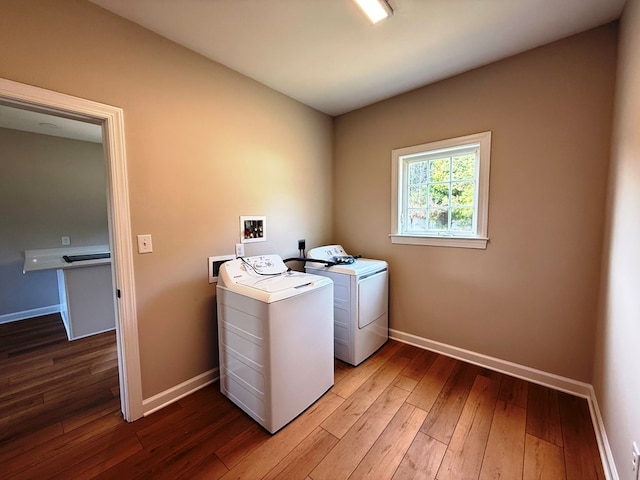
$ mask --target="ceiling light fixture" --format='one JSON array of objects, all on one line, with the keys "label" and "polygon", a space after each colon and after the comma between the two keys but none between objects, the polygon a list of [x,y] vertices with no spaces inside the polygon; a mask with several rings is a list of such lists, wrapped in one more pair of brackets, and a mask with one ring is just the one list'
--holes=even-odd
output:
[{"label": "ceiling light fixture", "polygon": [[375,24],[384,19],[392,15],[393,11],[391,7],[386,0],[354,0],[362,10],[368,17],[373,24]]}]

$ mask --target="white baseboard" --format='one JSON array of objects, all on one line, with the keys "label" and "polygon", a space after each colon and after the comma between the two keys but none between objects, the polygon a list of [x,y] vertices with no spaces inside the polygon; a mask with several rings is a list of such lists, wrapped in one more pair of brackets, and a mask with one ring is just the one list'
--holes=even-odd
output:
[{"label": "white baseboard", "polygon": [[608,439],[605,428],[599,408],[594,388],[590,384],[590,397],[588,398],[589,406],[600,453],[607,480],[619,480],[619,475],[618,475],[612,451]]},{"label": "white baseboard", "polygon": [[79,336],[78,336],[71,338],[70,339],[69,335],[67,330],[67,336],[69,341],[73,341],[85,338],[115,330],[115,327],[111,328],[109,328]]},{"label": "white baseboard", "polygon": [[146,416],[170,404],[175,402],[184,397],[195,392],[200,389],[219,379],[219,368],[214,368],[173,387],[142,401],[143,411],[143,415]]},{"label": "white baseboard", "polygon": [[497,358],[489,356],[421,337],[393,329],[389,329],[389,338],[409,344],[486,368],[531,382],[545,386],[587,399],[603,466],[607,480],[619,480],[613,457],[599,409],[594,390],[592,385],[568,378]]},{"label": "white baseboard", "polygon": [[8,323],[36,317],[46,315],[57,313],[61,311],[61,308],[59,304],[44,307],[6,314],[0,315],[0,324]]}]

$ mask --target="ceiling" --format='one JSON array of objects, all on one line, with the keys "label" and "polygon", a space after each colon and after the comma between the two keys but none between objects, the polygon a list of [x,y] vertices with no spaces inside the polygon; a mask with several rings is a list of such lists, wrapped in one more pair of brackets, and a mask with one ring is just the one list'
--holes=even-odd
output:
[{"label": "ceiling", "polygon": [[67,138],[98,143],[102,143],[102,127],[98,125],[54,115],[28,110],[21,108],[0,104],[0,128],[4,128],[25,131],[40,134]]},{"label": "ceiling", "polygon": [[352,0],[89,0],[96,4],[325,113],[335,116],[609,22],[619,18],[626,0],[387,0],[395,12],[393,16],[375,25],[370,24]]}]

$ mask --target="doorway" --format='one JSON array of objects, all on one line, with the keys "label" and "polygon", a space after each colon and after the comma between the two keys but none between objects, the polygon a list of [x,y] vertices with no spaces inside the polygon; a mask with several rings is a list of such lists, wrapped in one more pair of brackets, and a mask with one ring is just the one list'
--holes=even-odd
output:
[{"label": "doorway", "polygon": [[120,407],[126,421],[134,421],[143,415],[134,279],[133,275],[133,253],[132,249],[124,136],[123,114],[122,109],[0,78],[0,103],[13,107],[81,121],[101,126],[106,167],[106,182],[109,231],[109,244],[111,252],[113,289],[116,294],[115,305],[115,317],[120,395]]}]

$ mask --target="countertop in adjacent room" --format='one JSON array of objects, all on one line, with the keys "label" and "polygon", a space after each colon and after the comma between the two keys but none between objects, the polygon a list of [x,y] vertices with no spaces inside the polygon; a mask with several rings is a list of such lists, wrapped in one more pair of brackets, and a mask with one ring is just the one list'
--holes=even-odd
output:
[{"label": "countertop in adjacent room", "polygon": [[43,249],[25,250],[25,261],[23,269],[23,273],[40,270],[53,269],[66,269],[107,264],[111,264],[111,258],[102,258],[98,259],[77,261],[69,263],[63,259],[63,256],[85,255],[110,253],[109,245],[93,245],[91,246],[68,247],[49,249]]}]

